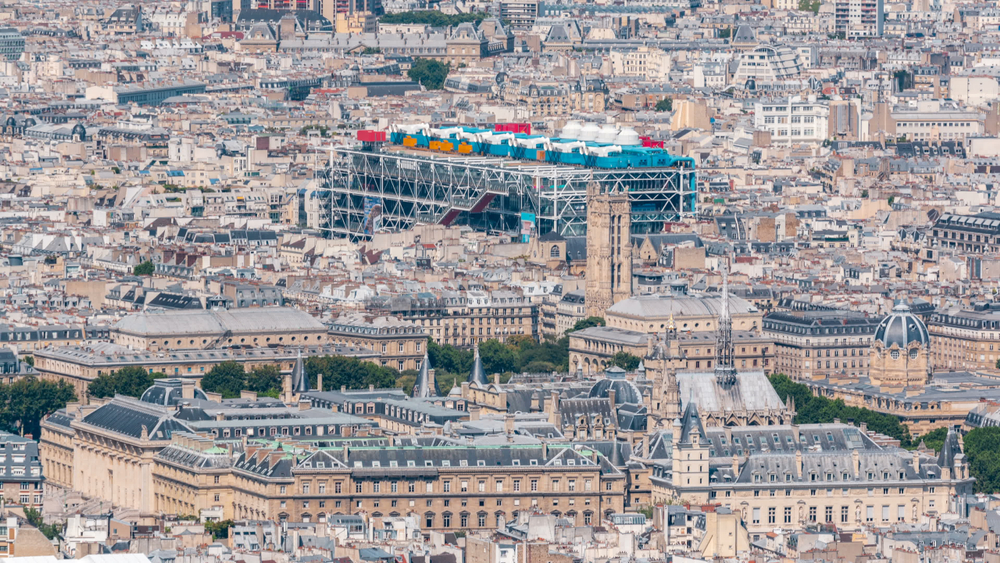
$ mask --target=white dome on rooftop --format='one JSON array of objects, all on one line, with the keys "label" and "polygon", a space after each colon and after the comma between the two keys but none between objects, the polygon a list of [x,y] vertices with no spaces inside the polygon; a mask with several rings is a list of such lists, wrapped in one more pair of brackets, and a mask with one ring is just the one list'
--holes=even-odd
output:
[{"label": "white dome on rooftop", "polygon": [[588,122],[583,126],[579,135],[578,139],[582,141],[594,141],[597,137],[600,131],[600,127],[594,123]]},{"label": "white dome on rooftop", "polygon": [[602,127],[599,132],[596,139],[597,142],[607,144],[613,144],[618,134],[617,128],[613,125],[607,124]]},{"label": "white dome on rooftop", "polygon": [[569,120],[560,133],[560,138],[565,139],[577,139],[581,132],[582,126],[581,122],[578,120]]},{"label": "white dome on rooftop", "polygon": [[638,134],[633,128],[624,128],[617,136],[615,143],[621,146],[637,146],[642,144]]}]

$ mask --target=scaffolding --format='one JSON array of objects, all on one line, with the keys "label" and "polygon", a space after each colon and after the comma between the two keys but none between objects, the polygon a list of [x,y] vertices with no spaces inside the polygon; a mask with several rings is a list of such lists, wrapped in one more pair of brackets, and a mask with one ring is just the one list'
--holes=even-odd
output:
[{"label": "scaffolding", "polygon": [[629,193],[632,204],[632,232],[637,234],[662,232],[666,223],[694,213],[696,204],[695,170],[674,168],[639,168],[603,169],[547,164],[485,156],[447,157],[398,152],[338,148],[331,153],[330,166],[323,172],[319,196],[323,198],[320,228],[331,237],[347,237],[355,241],[370,238],[374,233],[406,230],[418,224],[466,225],[488,232],[516,232],[522,229],[524,221],[532,221],[537,235],[553,232],[565,236],[586,235],[586,187],[591,182],[599,182],[601,191],[623,191]]}]

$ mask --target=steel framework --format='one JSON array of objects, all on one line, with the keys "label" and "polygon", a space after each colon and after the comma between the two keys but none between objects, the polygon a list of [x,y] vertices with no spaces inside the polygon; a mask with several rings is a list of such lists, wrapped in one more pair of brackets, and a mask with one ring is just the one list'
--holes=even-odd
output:
[{"label": "steel framework", "polygon": [[538,164],[493,157],[435,157],[402,153],[337,148],[331,155],[330,167],[323,172],[324,215],[320,227],[330,235],[364,240],[376,232],[405,230],[418,223],[459,224],[490,231],[518,231],[521,227],[522,213],[534,215],[538,235],[554,231],[565,236],[586,234],[586,186],[593,181],[600,183],[602,191],[628,191],[632,204],[632,229],[634,233],[662,232],[664,223],[695,212],[696,198],[695,170],[689,169],[663,168],[593,169],[580,167]]}]

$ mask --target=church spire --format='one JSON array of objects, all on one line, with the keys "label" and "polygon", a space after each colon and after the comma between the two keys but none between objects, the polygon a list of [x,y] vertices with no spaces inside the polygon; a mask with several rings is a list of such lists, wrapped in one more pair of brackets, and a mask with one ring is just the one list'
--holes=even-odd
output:
[{"label": "church spire", "polygon": [[732,322],[729,305],[728,272],[728,262],[722,266],[722,275],[723,281],[721,311],[717,327],[717,338],[715,360],[715,371],[717,380],[720,385],[728,386],[736,382],[736,372],[734,360],[734,347],[732,339]]}]

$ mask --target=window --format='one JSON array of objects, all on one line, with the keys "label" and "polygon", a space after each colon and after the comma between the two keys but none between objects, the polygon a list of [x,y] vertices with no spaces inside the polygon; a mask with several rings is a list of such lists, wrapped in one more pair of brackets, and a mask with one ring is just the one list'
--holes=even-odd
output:
[{"label": "window", "polygon": [[538,489],[538,483],[537,479],[531,479],[530,482],[530,491],[535,493]]},{"label": "window", "polygon": [[486,514],[479,514],[478,517],[478,526],[481,527],[485,527],[486,525]]},{"label": "window", "polygon": [[849,507],[847,506],[842,506],[841,509],[841,523],[848,523],[849,515]]},{"label": "window", "polygon": [[443,492],[447,493],[451,491],[451,482],[449,481],[444,481],[443,484]]},{"label": "window", "polygon": [[356,493],[362,493],[362,483],[358,482],[360,483],[356,483],[356,485],[355,490],[356,488]]},{"label": "window", "polygon": [[773,525],[776,521],[776,508],[774,507],[768,507],[768,523]]},{"label": "window", "polygon": [[873,522],[874,520],[874,506],[868,505],[866,508],[866,521],[869,522]]},{"label": "window", "polygon": [[759,524],[760,522],[760,509],[759,507],[755,507],[754,509],[753,507],[752,518],[752,523],[755,524]]},{"label": "window", "polygon": [[784,518],[784,523],[789,524],[792,522],[792,508],[790,507],[785,507],[783,516]]},{"label": "window", "polygon": [[825,522],[829,522],[827,523],[833,522],[833,508],[832,506],[829,506],[825,507]]}]

